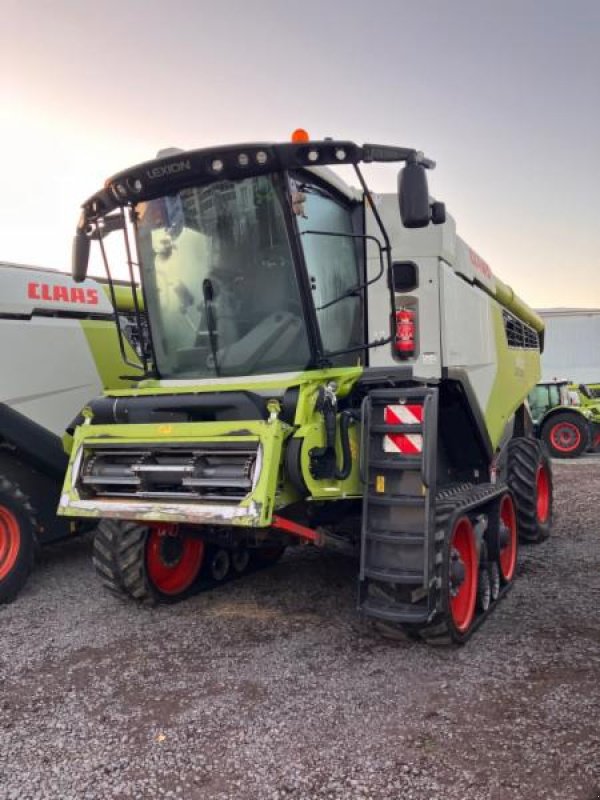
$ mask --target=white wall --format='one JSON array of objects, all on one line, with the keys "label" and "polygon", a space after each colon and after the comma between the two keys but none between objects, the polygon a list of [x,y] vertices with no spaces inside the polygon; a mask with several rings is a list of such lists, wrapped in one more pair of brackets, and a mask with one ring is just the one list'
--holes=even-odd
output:
[{"label": "white wall", "polygon": [[546,323],[545,348],[542,358],[542,380],[549,380],[554,378],[565,379],[575,382],[600,382],[600,310],[547,311],[542,310],[538,311]]}]

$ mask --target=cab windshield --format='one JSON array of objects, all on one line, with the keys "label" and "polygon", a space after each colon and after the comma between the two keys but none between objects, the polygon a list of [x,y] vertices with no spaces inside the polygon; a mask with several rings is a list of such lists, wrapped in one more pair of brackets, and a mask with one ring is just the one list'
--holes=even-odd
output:
[{"label": "cab windshield", "polygon": [[242,376],[304,370],[310,362],[310,351],[298,284],[279,193],[274,176],[259,176],[233,182],[224,180],[202,187],[187,188],[173,195],[138,204],[135,210],[138,249],[157,367],[163,378],[208,378],[220,376]]}]

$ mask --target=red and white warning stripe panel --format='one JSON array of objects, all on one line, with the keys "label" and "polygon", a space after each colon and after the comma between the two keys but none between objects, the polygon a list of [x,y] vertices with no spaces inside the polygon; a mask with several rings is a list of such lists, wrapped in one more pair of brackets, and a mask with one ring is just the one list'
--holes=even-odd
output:
[{"label": "red and white warning stripe panel", "polygon": [[[383,451],[390,453],[399,453],[409,455],[422,453],[423,447],[423,434],[401,433],[383,435]],[[423,405],[389,405],[384,408],[384,423],[392,425],[404,424],[409,425],[423,424]]]}]

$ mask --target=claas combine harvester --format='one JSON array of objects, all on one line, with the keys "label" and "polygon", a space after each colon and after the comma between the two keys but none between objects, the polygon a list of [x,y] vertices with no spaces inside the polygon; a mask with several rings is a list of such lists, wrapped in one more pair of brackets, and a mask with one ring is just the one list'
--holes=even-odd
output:
[{"label": "claas combine harvester", "polygon": [[[525,398],[539,378],[543,323],[458,236],[444,206],[429,197],[427,173],[435,164],[413,149],[330,140],[312,141],[300,133],[288,144],[255,143],[165,154],[113,176],[84,206],[74,243],[74,278],[85,277],[91,240],[97,240],[109,267],[104,241],[109,232],[121,231],[132,287],[140,285],[150,330],[139,382],[134,390],[110,391],[90,403],[76,432],[60,505],[61,515],[100,519],[93,560],[102,580],[115,592],[145,603],[167,602],[279,558],[287,544],[308,544],[357,555],[359,612],[383,625],[438,641],[464,641],[509,586],[515,575],[518,538],[537,543],[548,535],[552,511],[552,482],[548,459],[533,435]],[[364,162],[403,162],[398,193],[376,197],[369,191],[360,166]],[[359,189],[349,187],[328,165],[349,165]]]}]

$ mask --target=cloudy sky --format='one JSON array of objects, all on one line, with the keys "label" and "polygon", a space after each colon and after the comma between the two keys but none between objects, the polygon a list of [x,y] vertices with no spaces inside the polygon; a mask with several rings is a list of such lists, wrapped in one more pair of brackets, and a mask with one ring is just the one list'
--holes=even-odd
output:
[{"label": "cloudy sky", "polygon": [[[293,128],[304,126],[315,139],[329,136],[419,147],[439,164],[430,178],[431,189],[456,218],[460,233],[520,295],[536,307],[565,306],[600,307],[600,0],[370,0],[360,3],[355,0],[218,0],[104,0],[98,3],[64,0],[0,0],[0,141],[3,160],[0,185],[0,260],[69,269],[71,239],[81,202],[100,187],[106,176],[154,155],[159,148],[173,145],[189,148],[252,140],[287,140]],[[371,186],[378,191],[395,190],[396,176],[392,166],[369,171]]]}]

